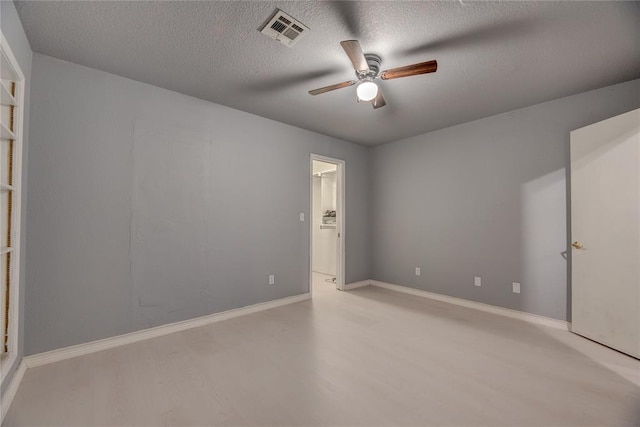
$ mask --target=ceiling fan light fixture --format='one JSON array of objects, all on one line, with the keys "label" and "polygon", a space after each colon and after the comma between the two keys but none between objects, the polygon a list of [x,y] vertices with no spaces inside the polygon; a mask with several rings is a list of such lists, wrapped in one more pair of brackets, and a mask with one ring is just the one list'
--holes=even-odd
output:
[{"label": "ceiling fan light fixture", "polygon": [[386,104],[382,91],[374,81],[376,79],[388,80],[430,73],[437,71],[437,61],[433,60],[409,65],[386,70],[380,73],[381,57],[373,53],[364,54],[358,40],[347,40],[339,42],[352,64],[356,74],[357,80],[352,80],[308,91],[309,95],[317,95],[339,89],[356,85],[357,102],[363,101],[370,102],[373,108],[377,109],[385,106]]},{"label": "ceiling fan light fixture", "polygon": [[365,80],[358,84],[356,90],[357,96],[359,100],[364,101],[370,101],[374,99],[377,95],[378,91],[378,86],[373,81],[369,80]]}]

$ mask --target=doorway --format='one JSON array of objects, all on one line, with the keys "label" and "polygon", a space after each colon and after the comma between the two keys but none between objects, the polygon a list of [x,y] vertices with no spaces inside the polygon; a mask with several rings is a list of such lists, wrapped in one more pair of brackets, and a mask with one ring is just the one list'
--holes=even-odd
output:
[{"label": "doorway", "polygon": [[344,161],[312,154],[310,165],[310,269],[310,290],[313,294],[313,286],[321,286],[323,290],[330,288],[340,290],[344,289]]}]

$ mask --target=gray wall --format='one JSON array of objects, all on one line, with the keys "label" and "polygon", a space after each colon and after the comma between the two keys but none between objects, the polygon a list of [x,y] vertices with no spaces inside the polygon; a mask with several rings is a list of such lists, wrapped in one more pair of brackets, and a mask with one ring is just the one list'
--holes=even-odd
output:
[{"label": "gray wall", "polygon": [[[370,278],[368,194],[368,155],[367,148],[109,74],[37,54],[33,55],[32,118],[29,172],[28,251],[29,280],[27,290],[25,351],[27,355],[134,331],[143,328],[306,292],[308,288],[310,152],[346,160],[346,281],[352,282]],[[169,223],[181,217],[180,212],[158,212],[163,222],[154,234],[154,224],[135,215],[163,205],[162,188],[153,188],[154,179],[133,190],[134,177],[139,184],[149,170],[157,174],[164,162],[169,175],[158,178],[170,193],[183,199],[175,201],[186,218],[201,218],[201,234],[185,223]],[[145,263],[153,249],[172,264],[164,267],[167,274],[154,279]],[[176,144],[192,144],[201,155],[181,153],[170,156],[165,144],[177,137]],[[193,178],[182,193],[173,185],[186,175]],[[201,179],[181,162],[190,162],[207,176]],[[189,185],[202,185],[209,190],[198,197]],[[140,231],[148,244],[140,257]],[[268,274],[276,274],[276,285],[267,285]],[[306,212],[307,223],[298,222],[299,212]],[[157,142],[159,150],[139,148]],[[149,202],[147,190],[156,191]]]},{"label": "gray wall", "polygon": [[[298,223],[298,212],[309,214],[309,153],[344,159],[347,163],[347,283],[371,278],[563,319],[567,316],[567,263],[562,254],[567,246],[567,204],[566,171],[569,131],[639,106],[639,81],[589,92],[373,148],[362,147],[123,78],[36,54],[33,59],[31,144],[29,149],[28,276],[26,315],[25,354],[31,354],[308,291],[308,222]],[[171,209],[171,197],[183,197],[177,205],[184,208],[184,217],[201,220],[202,228],[191,228],[193,221],[176,224],[182,212],[162,213],[159,223],[141,221],[156,210]],[[158,148],[174,140],[198,148],[189,154],[152,148],[157,138]],[[183,192],[174,187],[187,176],[205,192],[201,199],[189,184]],[[162,265],[148,265],[152,251],[158,248]],[[522,295],[511,294],[511,281],[522,282]],[[472,286],[474,274],[484,277],[481,289]],[[174,174],[174,180],[155,188],[153,184]],[[276,286],[267,285],[267,274],[276,274]],[[147,167],[159,178],[145,182]],[[153,278],[156,268],[165,267],[166,274]],[[414,276],[414,267],[422,266],[422,277]],[[162,163],[167,165],[167,176],[162,175]]]},{"label": "gray wall", "polygon": [[2,385],[1,393],[3,394],[24,353],[24,324],[26,271],[24,262],[26,250],[27,174],[29,130],[29,112],[30,84],[32,60],[32,52],[16,10],[12,1],[0,1],[0,28],[11,48],[25,77],[24,123],[23,146],[22,194],[21,221],[21,256],[19,292],[19,337],[18,356],[14,364],[9,371]]},{"label": "gray wall", "polygon": [[[640,79],[584,93],[375,147],[372,151],[372,267],[374,279],[561,319],[568,319],[568,270],[566,256],[568,236],[567,174],[569,135],[571,130],[632,110],[640,105]],[[521,295],[511,293],[511,282],[522,282]],[[473,287],[473,276],[482,276],[482,287]],[[414,276],[417,265],[421,267],[421,276]]]}]

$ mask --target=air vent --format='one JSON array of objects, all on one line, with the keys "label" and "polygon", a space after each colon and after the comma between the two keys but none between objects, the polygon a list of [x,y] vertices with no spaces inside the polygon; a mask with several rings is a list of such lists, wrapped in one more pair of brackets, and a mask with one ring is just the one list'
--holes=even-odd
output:
[{"label": "air vent", "polygon": [[275,40],[280,42],[286,46],[291,47],[301,39],[310,29],[294,18],[278,9],[272,17],[260,31],[262,33]]}]

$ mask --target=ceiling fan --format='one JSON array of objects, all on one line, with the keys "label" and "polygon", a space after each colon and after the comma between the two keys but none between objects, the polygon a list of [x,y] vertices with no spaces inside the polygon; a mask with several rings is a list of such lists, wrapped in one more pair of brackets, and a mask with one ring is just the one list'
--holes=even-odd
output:
[{"label": "ceiling fan", "polygon": [[380,72],[381,59],[378,55],[372,54],[364,54],[358,41],[356,40],[347,40],[340,43],[345,52],[353,64],[356,74],[358,80],[352,80],[308,91],[312,95],[317,95],[338,89],[352,86],[357,84],[356,92],[359,101],[371,101],[374,109],[382,107],[386,104],[381,90],[374,80],[378,78],[386,80],[435,72],[437,69],[437,61],[433,60],[391,69]]}]

